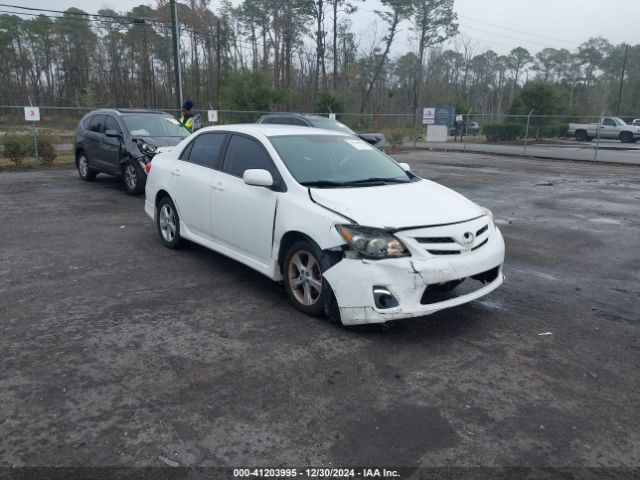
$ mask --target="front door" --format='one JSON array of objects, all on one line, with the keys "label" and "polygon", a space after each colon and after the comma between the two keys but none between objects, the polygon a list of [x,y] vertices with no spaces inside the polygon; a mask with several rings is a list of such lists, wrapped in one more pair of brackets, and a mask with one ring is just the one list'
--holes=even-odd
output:
[{"label": "front door", "polygon": [[272,160],[264,147],[255,139],[239,134],[232,134],[228,144],[221,172],[214,186],[214,193],[211,206],[214,238],[221,243],[267,267],[272,259],[273,228],[278,192],[271,188],[246,185],[242,178],[246,169],[264,169],[270,171],[277,185],[281,183],[281,178]]}]

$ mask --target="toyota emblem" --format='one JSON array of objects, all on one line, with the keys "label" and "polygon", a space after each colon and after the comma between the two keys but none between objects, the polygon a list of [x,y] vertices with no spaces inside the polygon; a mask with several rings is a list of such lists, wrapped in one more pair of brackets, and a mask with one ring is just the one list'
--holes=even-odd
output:
[{"label": "toyota emblem", "polygon": [[461,241],[461,245],[468,247],[472,245],[475,239],[475,235],[471,232],[465,232],[462,236]]}]

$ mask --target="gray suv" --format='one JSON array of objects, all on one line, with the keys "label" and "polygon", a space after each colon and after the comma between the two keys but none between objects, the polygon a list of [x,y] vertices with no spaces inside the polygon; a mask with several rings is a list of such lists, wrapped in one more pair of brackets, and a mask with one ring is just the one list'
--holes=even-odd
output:
[{"label": "gray suv", "polygon": [[138,194],[144,191],[147,172],[152,159],[159,147],[174,146],[191,133],[169,113],[151,110],[100,109],[90,112],[80,120],[76,133],[75,152],[76,164],[80,178],[86,181],[93,181],[98,173],[108,174],[122,179],[126,191],[131,194]]},{"label": "gray suv", "polygon": [[347,126],[340,122],[320,115],[293,113],[278,113],[276,114],[268,114],[264,115],[258,119],[257,123],[295,125],[313,127],[339,131],[343,133],[349,133],[360,138],[384,152],[386,140],[382,133],[356,133]]}]

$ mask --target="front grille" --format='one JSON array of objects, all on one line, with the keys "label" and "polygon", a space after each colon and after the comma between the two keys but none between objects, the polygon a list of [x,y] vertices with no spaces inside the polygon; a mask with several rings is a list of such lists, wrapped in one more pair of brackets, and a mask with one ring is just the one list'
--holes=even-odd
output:
[{"label": "front grille", "polygon": [[[490,224],[486,223],[486,216],[480,219],[453,225],[446,225],[439,227],[427,227],[419,230],[412,239],[416,242],[430,254],[436,256],[441,256],[462,255],[470,253],[481,248],[487,244],[490,234]],[[462,245],[464,236],[470,236],[475,237],[471,245],[467,246]]]},{"label": "front grille", "polygon": [[455,243],[454,239],[453,239],[449,237],[416,237],[415,240],[422,244],[441,243]]},{"label": "front grille", "polygon": [[476,281],[483,285],[495,281],[499,274],[500,267],[498,266],[491,269],[473,276],[457,279],[442,283],[427,285],[421,297],[420,303],[424,305],[439,303],[471,293],[480,288]]},{"label": "front grille", "polygon": [[488,239],[485,239],[483,242],[476,246],[471,249],[473,251],[474,251],[485,245],[488,241]]}]

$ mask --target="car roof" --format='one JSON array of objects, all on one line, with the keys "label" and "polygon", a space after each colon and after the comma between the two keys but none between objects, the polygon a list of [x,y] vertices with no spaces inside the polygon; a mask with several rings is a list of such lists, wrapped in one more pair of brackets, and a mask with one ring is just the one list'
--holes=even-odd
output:
[{"label": "car roof", "polygon": [[252,135],[263,135],[267,137],[271,137],[289,135],[327,135],[353,137],[350,134],[337,131],[318,128],[311,128],[304,126],[265,124],[234,124],[206,127],[198,130],[198,133],[208,131],[225,131],[249,134]]},{"label": "car roof", "polygon": [[327,119],[330,117],[319,114],[300,113],[296,112],[289,113],[285,112],[274,112],[276,113],[271,113],[265,114],[261,117],[269,117],[288,116],[292,116],[310,118],[318,118]]},{"label": "car roof", "polygon": [[97,114],[95,113],[107,114],[107,113],[119,115],[136,114],[148,114],[163,115],[167,115],[172,116],[168,113],[163,111],[148,109],[118,109],[114,108],[112,109],[106,108],[101,109],[97,109],[88,113],[91,114]]}]

